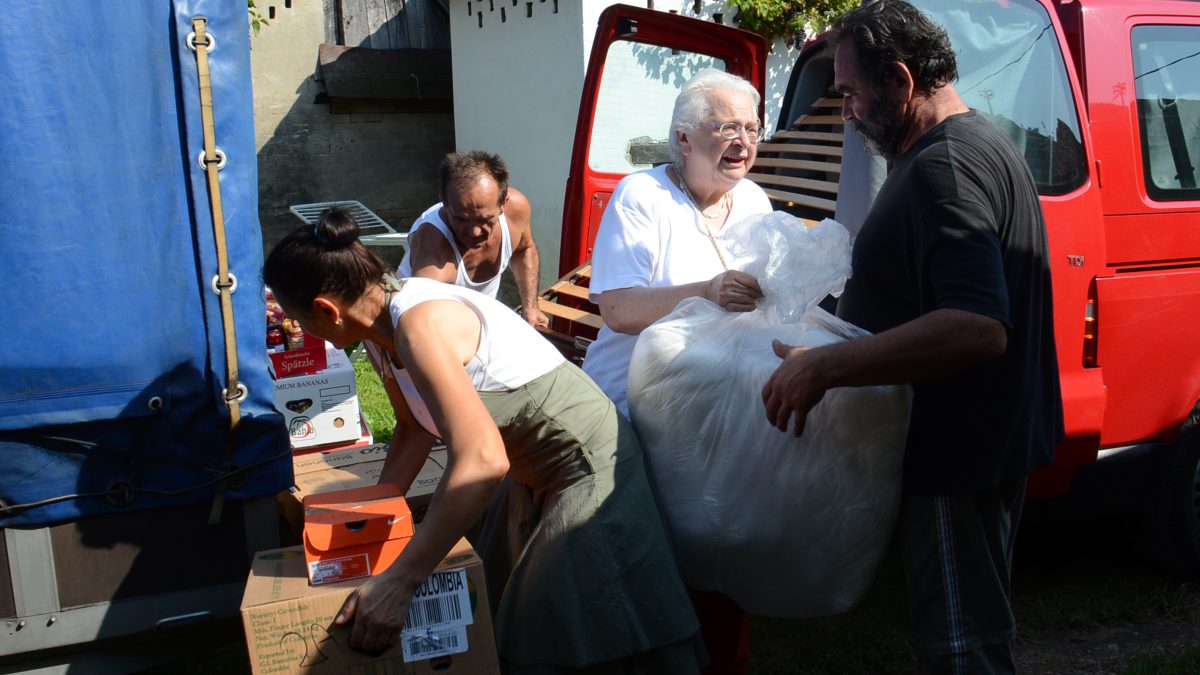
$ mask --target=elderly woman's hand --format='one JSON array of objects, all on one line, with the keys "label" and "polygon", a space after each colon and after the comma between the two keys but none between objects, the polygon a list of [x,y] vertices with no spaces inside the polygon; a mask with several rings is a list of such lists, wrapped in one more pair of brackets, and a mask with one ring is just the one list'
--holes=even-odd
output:
[{"label": "elderly woman's hand", "polygon": [[709,283],[705,296],[709,300],[717,304],[727,311],[747,312],[755,309],[757,300],[764,295],[757,281],[753,276],[737,270],[729,270],[715,276]]}]

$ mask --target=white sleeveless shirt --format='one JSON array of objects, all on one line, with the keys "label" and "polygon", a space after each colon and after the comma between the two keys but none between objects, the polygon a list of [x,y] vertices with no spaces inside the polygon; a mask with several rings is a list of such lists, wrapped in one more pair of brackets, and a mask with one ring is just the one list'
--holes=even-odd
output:
[{"label": "white sleeveless shirt", "polygon": [[[498,226],[501,230],[502,238],[498,270],[494,277],[480,282],[472,281],[464,267],[462,254],[449,227],[439,215],[443,204],[439,202],[428,209],[416,219],[409,233],[410,239],[422,226],[429,225],[433,227],[445,237],[454,252],[457,269],[457,274],[454,285],[466,288],[485,294],[493,298],[497,297],[502,273],[508,266],[512,255],[513,247],[510,232],[505,215],[501,213],[498,219]],[[411,248],[405,254],[397,269],[397,276],[401,278],[412,277]]]},{"label": "white sleeveless shirt", "polygon": [[[464,367],[475,389],[481,392],[507,391],[518,388],[547,373],[566,361],[555,347],[512,310],[497,301],[478,292],[428,279],[415,277],[404,280],[401,289],[392,294],[390,308],[393,326],[398,325],[403,312],[430,300],[450,300],[460,302],[469,308],[479,317],[481,325],[479,345],[475,354]],[[382,347],[366,341],[366,348],[382,378],[395,380],[417,422],[434,436],[442,437],[409,374],[392,360]]]}]

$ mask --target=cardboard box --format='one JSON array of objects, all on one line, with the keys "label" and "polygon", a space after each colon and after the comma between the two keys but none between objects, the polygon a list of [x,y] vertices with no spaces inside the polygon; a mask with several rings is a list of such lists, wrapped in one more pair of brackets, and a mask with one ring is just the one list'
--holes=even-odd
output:
[{"label": "cardboard box", "polygon": [[304,552],[298,547],[261,552],[254,558],[241,609],[252,671],[255,675],[343,673],[393,675],[499,675],[499,671],[482,563],[466,541],[461,539],[418,595],[400,643],[381,655],[372,656],[349,649],[349,626],[333,626],[333,618],[346,598],[364,579],[313,587],[306,581]]},{"label": "cardboard box", "polygon": [[[303,525],[302,501],[306,495],[377,484],[380,476],[388,448],[387,444],[375,444],[363,447],[346,446],[293,455],[294,488],[278,496],[279,507],[284,520],[298,537]],[[415,521],[420,522],[441,479],[447,462],[447,451],[440,445],[433,449],[405,497]]]},{"label": "cardboard box", "polygon": [[303,537],[309,581],[313,586],[375,575],[390,566],[404,549],[415,532],[412,516],[399,487],[390,483],[386,483],[310,495],[304,498],[304,526]]},{"label": "cardboard box", "polygon": [[316,374],[277,379],[275,383],[275,400],[277,410],[284,415],[292,446],[298,448],[356,441],[360,436],[360,417],[354,369],[343,351],[326,342],[327,368]]},{"label": "cardboard box", "polygon": [[316,374],[328,367],[326,342],[305,332],[303,347],[279,352],[268,352],[275,377],[280,379],[289,377]]}]

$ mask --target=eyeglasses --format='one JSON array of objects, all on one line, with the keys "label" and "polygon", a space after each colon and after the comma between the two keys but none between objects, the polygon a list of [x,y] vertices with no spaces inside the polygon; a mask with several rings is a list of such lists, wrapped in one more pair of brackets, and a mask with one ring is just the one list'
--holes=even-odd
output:
[{"label": "eyeglasses", "polygon": [[760,126],[746,127],[739,123],[735,122],[727,122],[713,128],[724,139],[730,141],[735,140],[740,138],[744,132],[750,145],[756,145],[766,137],[766,129]]}]

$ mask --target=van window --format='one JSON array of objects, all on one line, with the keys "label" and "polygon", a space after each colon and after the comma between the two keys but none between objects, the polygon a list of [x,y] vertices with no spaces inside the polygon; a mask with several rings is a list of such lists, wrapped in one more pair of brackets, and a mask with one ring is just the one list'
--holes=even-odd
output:
[{"label": "van window", "polygon": [[670,161],[667,151],[667,143],[674,102],[684,83],[700,70],[707,68],[725,69],[724,60],[690,52],[626,41],[617,41],[610,45],[599,89],[589,151],[589,165],[592,170],[600,172],[626,173]]},{"label": "van window", "polygon": [[1135,27],[1132,32],[1134,76],[1144,175],[1148,194],[1152,199],[1164,201],[1200,199],[1200,192],[1197,188],[1197,165],[1200,161],[1200,27],[1156,25]]},{"label": "van window", "polygon": [[1049,17],[1041,5],[1031,0],[1008,0],[1004,2],[973,0],[920,0],[919,5],[935,22],[946,28],[956,53],[959,76],[956,89],[969,106],[983,113],[1008,133],[1027,159],[1040,195],[1064,194],[1082,185],[1086,177],[1086,159],[1081,140],[1080,127],[1064,59]]}]

